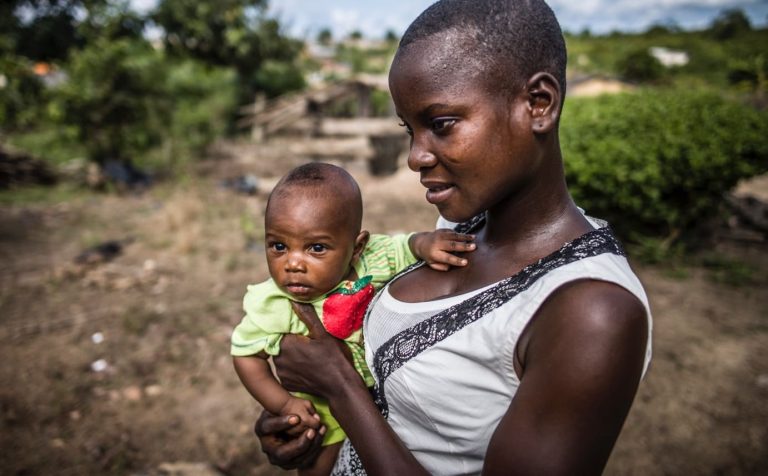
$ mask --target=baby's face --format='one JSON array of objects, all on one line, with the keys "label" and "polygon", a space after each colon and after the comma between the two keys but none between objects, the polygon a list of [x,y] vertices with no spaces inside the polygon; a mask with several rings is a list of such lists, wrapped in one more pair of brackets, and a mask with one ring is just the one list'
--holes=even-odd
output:
[{"label": "baby's face", "polygon": [[310,301],[322,296],[330,291],[341,281],[350,275],[356,235],[349,225],[345,210],[332,200],[314,200],[284,195],[273,199],[267,211],[265,236],[267,261],[270,274],[280,289],[298,301]]}]

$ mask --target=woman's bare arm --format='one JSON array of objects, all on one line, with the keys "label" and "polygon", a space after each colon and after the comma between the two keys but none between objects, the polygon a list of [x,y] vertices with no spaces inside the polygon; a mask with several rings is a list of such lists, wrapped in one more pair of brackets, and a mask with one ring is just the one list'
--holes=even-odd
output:
[{"label": "woman's bare arm", "polygon": [[522,374],[521,384],[510,406],[494,433],[487,452],[483,474],[493,475],[500,474],[541,475],[601,474],[634,398],[643,368],[648,329],[644,306],[626,290],[610,283],[591,281],[579,281],[565,286],[556,292],[542,305],[518,345]]}]

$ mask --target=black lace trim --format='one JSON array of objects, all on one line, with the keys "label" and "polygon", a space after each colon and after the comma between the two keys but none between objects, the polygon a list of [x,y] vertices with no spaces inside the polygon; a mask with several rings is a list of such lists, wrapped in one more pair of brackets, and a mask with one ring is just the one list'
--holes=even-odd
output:
[{"label": "black lace trim", "polygon": [[366,472],[363,466],[358,454],[348,439],[345,440],[337,458],[336,462],[330,476],[366,476]]},{"label": "black lace trim", "polygon": [[[384,416],[388,416],[388,406],[384,392],[384,383],[391,374],[412,358],[499,307],[534,284],[537,280],[558,267],[583,259],[607,253],[626,256],[625,251],[607,226],[589,232],[566,244],[555,252],[524,268],[516,274],[499,282],[494,286],[423,321],[405,330],[394,336],[379,348],[374,356],[373,369],[377,383],[373,390],[375,402]],[[484,220],[481,219],[468,228],[472,229]],[[416,267],[412,267],[397,276],[405,274]]]}]

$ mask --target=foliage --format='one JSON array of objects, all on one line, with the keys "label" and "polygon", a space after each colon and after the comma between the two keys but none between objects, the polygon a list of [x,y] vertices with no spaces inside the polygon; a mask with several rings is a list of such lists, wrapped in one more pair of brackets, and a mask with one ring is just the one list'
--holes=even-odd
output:
[{"label": "foliage", "polygon": [[710,33],[715,39],[722,40],[732,38],[737,35],[752,29],[749,19],[743,11],[739,9],[730,9],[722,12],[714,21],[710,28]]},{"label": "foliage", "polygon": [[664,73],[664,67],[656,57],[652,56],[647,49],[642,49],[633,52],[620,60],[617,66],[617,71],[622,78],[630,81],[641,82],[651,82],[660,79]]},{"label": "foliage", "polygon": [[271,60],[267,60],[262,64],[260,69],[255,74],[252,82],[253,86],[252,90],[262,91],[269,98],[273,98],[285,93],[285,92],[299,90],[304,88],[306,84],[303,73],[296,63]]},{"label": "foliage", "polygon": [[70,48],[82,45],[82,39],[78,35],[76,18],[77,10],[85,8],[84,2],[79,0],[11,0],[0,3],[0,34],[3,38],[2,44],[4,52],[37,60],[46,61],[66,58]]},{"label": "foliage", "polygon": [[171,120],[163,129],[164,143],[163,156],[159,158],[162,165],[171,166],[186,162],[189,158],[197,155],[210,143],[226,134],[231,112],[237,108],[236,97],[236,75],[232,69],[208,67],[196,61],[195,60],[167,61],[168,67],[165,89],[172,104]]},{"label": "foliage", "polygon": [[640,93],[569,99],[562,119],[561,135],[569,185],[576,201],[593,215],[607,218],[625,238],[636,241],[649,237],[665,238],[670,242],[679,236],[690,238],[718,214],[723,195],[740,180],[768,170],[768,115],[719,96],[700,92],[647,90]]},{"label": "foliage", "polygon": [[393,30],[392,29],[388,29],[385,34],[384,39],[387,43],[394,44],[398,42],[400,38],[398,34]]},{"label": "foliage", "polygon": [[124,38],[117,40],[97,39],[85,48],[72,54],[68,71],[70,79],[56,91],[55,102],[52,107],[54,119],[74,128],[78,138],[86,147],[89,159],[102,163],[107,160],[128,160],[160,143],[162,127],[169,118],[169,104],[163,88],[165,74],[161,56],[145,42]]},{"label": "foliage", "polygon": [[[630,55],[640,51],[647,51],[652,47],[662,47],[687,53],[689,60],[687,65],[664,69],[664,80],[686,87],[693,85],[706,85],[717,88],[737,83],[751,87],[753,91],[766,93],[765,86],[756,79],[757,73],[768,69],[764,44],[768,44],[768,28],[748,28],[748,23],[736,28],[737,33],[718,39],[719,19],[708,28],[700,31],[680,31],[677,27],[654,25],[642,34],[616,34],[608,36],[580,35],[565,34],[569,57],[569,73],[571,77],[586,74],[621,75]],[[744,16],[739,10],[736,16]],[[720,18],[731,18],[724,14]],[[730,19],[731,23],[740,21]]]},{"label": "foliage", "polygon": [[0,90],[0,123],[3,129],[7,130],[28,128],[38,120],[41,110],[40,105],[44,97],[44,88],[42,83],[33,73],[31,62],[26,58],[8,54],[0,57],[0,70],[5,80],[5,85]]},{"label": "foliage", "polygon": [[317,35],[317,42],[323,45],[327,46],[331,44],[333,40],[333,36],[331,30],[328,28],[322,28]]},{"label": "foliage", "polygon": [[[266,0],[162,0],[153,15],[153,20],[165,30],[164,42],[168,52],[197,59],[209,65],[234,68],[238,76],[239,101],[243,103],[252,101],[261,84],[256,76],[266,61],[292,64],[301,48],[301,43],[282,34],[278,21],[265,17]],[[274,82],[268,82],[274,88]]]}]

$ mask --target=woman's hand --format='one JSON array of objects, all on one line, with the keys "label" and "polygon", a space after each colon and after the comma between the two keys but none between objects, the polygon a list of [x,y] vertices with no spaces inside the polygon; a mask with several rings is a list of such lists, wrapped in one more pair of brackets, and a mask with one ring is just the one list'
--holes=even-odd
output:
[{"label": "woman's hand", "polygon": [[[309,336],[285,335],[281,343],[281,353],[274,360],[277,373],[284,387],[293,391],[302,391],[327,398],[333,415],[339,422],[360,456],[368,474],[394,474],[423,475],[427,474],[391,429],[374,404],[366,387],[351,363],[351,353],[346,345],[326,332],[311,305],[292,302],[293,309],[309,329]],[[272,463],[285,467],[299,467],[293,463],[306,464],[315,458],[315,453],[302,453],[298,448],[314,447],[306,441],[309,429],[297,440],[278,439],[273,432],[261,432],[257,422],[257,434],[262,442],[262,447]],[[270,423],[269,429],[285,432],[288,421],[262,416],[262,421]],[[294,425],[299,423],[296,417]]]},{"label": "woman's hand", "polygon": [[349,348],[340,340],[332,336],[327,332],[318,318],[311,304],[292,302],[292,306],[297,315],[309,328],[309,337],[297,335],[287,335],[282,338],[280,355],[273,358],[277,374],[283,386],[289,391],[300,391],[327,398],[342,386],[356,382],[363,386],[362,379],[353,368]]},{"label": "woman's hand", "polygon": [[260,442],[262,450],[267,456],[271,464],[279,466],[287,470],[308,467],[313,464],[322,447],[321,444],[326,430],[324,426],[317,430],[310,428],[296,436],[290,436],[291,430],[299,426],[301,422],[300,417],[292,415],[275,416],[264,410],[254,426],[254,431]]}]

